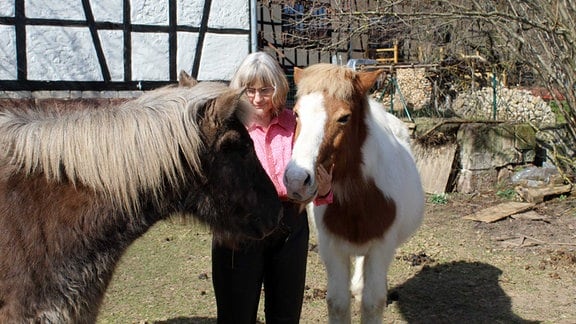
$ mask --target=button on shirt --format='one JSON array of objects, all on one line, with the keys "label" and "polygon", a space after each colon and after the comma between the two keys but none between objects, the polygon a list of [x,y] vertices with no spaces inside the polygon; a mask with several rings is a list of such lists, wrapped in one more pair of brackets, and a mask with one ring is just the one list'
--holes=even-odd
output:
[{"label": "button on shirt", "polygon": [[255,124],[249,125],[248,131],[254,143],[256,153],[263,167],[276,187],[278,195],[281,199],[287,199],[287,190],[283,182],[283,177],[285,169],[291,157],[294,133],[296,122],[292,110],[284,109],[280,114],[272,119],[267,129]]}]

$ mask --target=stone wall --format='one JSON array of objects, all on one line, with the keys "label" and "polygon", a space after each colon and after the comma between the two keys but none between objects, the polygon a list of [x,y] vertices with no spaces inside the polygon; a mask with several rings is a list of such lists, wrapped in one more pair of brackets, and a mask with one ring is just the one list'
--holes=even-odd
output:
[{"label": "stone wall", "polygon": [[535,138],[535,131],[529,124],[495,124],[471,123],[461,125],[458,131],[456,140],[458,145],[457,163],[458,171],[456,182],[456,188],[458,192],[468,193],[478,190],[485,190],[493,187],[509,176],[507,167],[535,163],[537,148]]},{"label": "stone wall", "polygon": [[[435,189],[427,193],[437,193],[441,191],[455,191],[465,193],[490,190],[500,185],[505,185],[516,170],[533,165],[540,166],[545,164],[550,166],[559,164],[553,155],[559,153],[568,156],[575,156],[576,143],[570,142],[564,125],[552,126],[538,130],[528,123],[496,122],[477,122],[469,121],[416,118],[413,136],[417,163],[423,180],[429,179],[430,183],[423,186]],[[448,173],[452,174],[450,178],[440,185],[436,182],[441,181],[439,175]],[[455,147],[455,154],[438,157],[441,152],[450,152],[449,148]]]}]

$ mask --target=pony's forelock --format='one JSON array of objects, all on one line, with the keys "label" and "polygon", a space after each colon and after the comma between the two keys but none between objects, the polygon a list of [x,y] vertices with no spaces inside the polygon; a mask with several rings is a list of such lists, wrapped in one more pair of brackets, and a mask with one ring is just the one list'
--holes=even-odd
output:
[{"label": "pony's forelock", "polygon": [[311,65],[303,70],[303,77],[297,85],[297,97],[298,97],[315,92],[325,92],[328,97],[344,100],[351,97],[354,93],[354,88],[355,72],[349,68],[325,63]]}]

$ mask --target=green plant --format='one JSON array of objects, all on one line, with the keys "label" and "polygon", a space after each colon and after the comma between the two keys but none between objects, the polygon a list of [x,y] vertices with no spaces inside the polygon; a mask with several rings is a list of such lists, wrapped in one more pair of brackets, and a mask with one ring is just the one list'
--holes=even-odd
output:
[{"label": "green plant", "polygon": [[516,194],[515,190],[510,188],[506,189],[500,190],[499,189],[496,193],[497,196],[504,199],[510,200],[514,198]]},{"label": "green plant", "polygon": [[553,113],[555,114],[557,123],[560,124],[566,123],[565,114],[570,109],[567,102],[565,101],[561,101],[560,104],[556,101],[551,101],[550,103],[550,107]]},{"label": "green plant", "polygon": [[442,194],[435,194],[431,195],[428,201],[431,203],[436,204],[447,204],[448,200],[448,196],[444,193],[440,193]]}]

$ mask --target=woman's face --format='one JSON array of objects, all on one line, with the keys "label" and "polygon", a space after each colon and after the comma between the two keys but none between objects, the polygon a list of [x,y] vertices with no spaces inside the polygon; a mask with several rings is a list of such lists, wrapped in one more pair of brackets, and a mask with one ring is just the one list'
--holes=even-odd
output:
[{"label": "woman's face", "polygon": [[269,115],[273,113],[273,106],[272,99],[275,92],[274,86],[262,84],[261,82],[257,82],[252,84],[246,88],[245,93],[249,101],[256,109],[259,115]]}]

